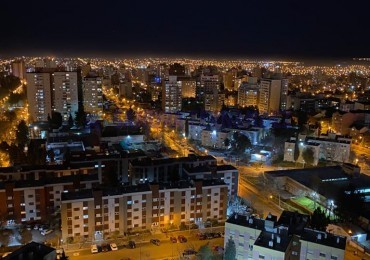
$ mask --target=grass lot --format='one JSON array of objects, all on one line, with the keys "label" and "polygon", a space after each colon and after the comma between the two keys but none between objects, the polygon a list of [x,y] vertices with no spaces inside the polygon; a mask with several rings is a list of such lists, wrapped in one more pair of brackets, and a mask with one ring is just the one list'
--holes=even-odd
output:
[{"label": "grass lot", "polygon": [[[316,203],[311,199],[307,197],[302,197],[298,198],[293,198],[292,200],[298,204],[299,204],[307,209],[311,211],[312,214],[315,209],[315,206],[320,208],[320,209],[325,212],[328,210],[325,207],[320,204],[316,202]],[[334,219],[334,217],[335,216],[331,215],[331,219]]]}]

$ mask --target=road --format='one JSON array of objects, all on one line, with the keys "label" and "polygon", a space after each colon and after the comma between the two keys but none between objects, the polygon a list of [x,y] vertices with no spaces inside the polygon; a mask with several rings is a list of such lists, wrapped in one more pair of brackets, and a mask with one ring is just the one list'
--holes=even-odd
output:
[{"label": "road", "polygon": [[123,246],[119,246],[119,251],[112,251],[95,254],[91,253],[89,248],[80,251],[74,252],[68,252],[69,259],[94,259],[98,260],[115,259],[177,259],[181,256],[185,249],[194,249],[197,251],[199,250],[200,246],[204,245],[209,244],[211,248],[214,246],[223,246],[224,242],[224,238],[219,238],[208,240],[199,240],[194,235],[190,236],[185,236],[188,238],[188,242],[184,243],[170,243],[169,238],[165,239],[162,239],[159,247],[148,242],[138,243],[135,249],[124,248]]},{"label": "road", "polygon": [[260,216],[264,218],[265,217],[270,213],[278,217],[282,214],[282,209],[278,206],[266,198],[262,197],[258,189],[242,178],[239,179],[238,195],[251,203],[252,208],[254,208]]},{"label": "road", "polygon": [[357,158],[357,163],[361,168],[361,172],[367,175],[370,175],[370,149],[363,146],[352,144],[351,148],[352,150],[355,154],[355,164]]}]

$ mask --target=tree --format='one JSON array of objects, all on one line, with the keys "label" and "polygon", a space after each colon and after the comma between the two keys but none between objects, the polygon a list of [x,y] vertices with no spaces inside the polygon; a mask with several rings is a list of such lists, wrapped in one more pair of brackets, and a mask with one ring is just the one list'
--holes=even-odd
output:
[{"label": "tree", "polygon": [[24,147],[28,142],[29,138],[28,131],[28,127],[25,121],[23,120],[21,120],[17,127],[16,136],[16,141],[19,146]]},{"label": "tree", "polygon": [[134,110],[130,107],[126,112],[126,114],[127,120],[133,122],[135,120],[136,116],[136,114]]},{"label": "tree", "polygon": [[85,127],[87,119],[86,120],[87,116],[84,110],[83,106],[81,106],[75,114],[75,121],[77,126],[81,127]]},{"label": "tree", "polygon": [[226,138],[225,137],[224,144],[227,149],[230,145],[230,139]]},{"label": "tree", "polygon": [[336,205],[337,203],[337,208],[335,209],[336,213],[336,215],[339,215],[343,220],[348,221],[356,220],[360,215],[363,211],[365,203],[364,200],[364,195],[356,190],[356,188],[352,185],[348,185],[348,186],[338,192]]},{"label": "tree", "polygon": [[304,149],[302,153],[302,157],[303,157],[305,163],[309,165],[313,165],[314,161],[314,152],[312,148],[310,147],[308,147]]},{"label": "tree", "polygon": [[228,240],[228,243],[227,241],[225,249],[224,258],[226,260],[235,260],[236,258],[236,248],[234,240],[233,240],[231,236]]},{"label": "tree", "polygon": [[61,114],[61,113],[53,111],[52,113],[51,120],[51,126],[53,129],[57,129],[60,128],[63,122],[63,118]]},{"label": "tree", "polygon": [[71,114],[69,114],[68,122],[68,126],[71,127],[73,127],[74,123],[74,122],[73,118]]},{"label": "tree", "polygon": [[206,244],[206,245],[201,246],[197,255],[198,256],[199,256],[201,260],[212,260],[213,258],[213,254],[211,249],[209,245],[210,244]]},{"label": "tree", "polygon": [[294,160],[296,163],[298,159],[300,154],[299,144],[298,137],[295,143],[294,154]]},{"label": "tree", "polygon": [[319,207],[317,207],[314,211],[311,217],[311,227],[318,230],[326,230],[327,225],[330,223],[330,220],[328,216],[326,216],[325,212]]},{"label": "tree", "polygon": [[298,120],[298,126],[301,131],[303,130],[303,126],[307,123],[308,118],[307,113],[301,110],[299,111],[298,112],[298,116],[297,114]]},{"label": "tree", "polygon": [[240,134],[236,132],[237,134],[235,137],[235,134],[234,133],[234,138],[236,137],[237,138],[233,141],[235,141],[235,151],[240,154],[243,154],[247,148],[251,148],[252,146],[252,145],[248,137],[242,134]]}]

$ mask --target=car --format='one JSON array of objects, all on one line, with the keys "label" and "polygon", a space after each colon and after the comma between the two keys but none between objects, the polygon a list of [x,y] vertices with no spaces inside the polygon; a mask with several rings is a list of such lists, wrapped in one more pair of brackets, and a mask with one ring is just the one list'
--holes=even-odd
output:
[{"label": "car", "polygon": [[204,234],[206,238],[207,239],[213,239],[213,235],[210,233],[206,233]]},{"label": "car", "polygon": [[183,256],[192,255],[196,255],[197,253],[198,252],[193,249],[186,249],[185,251],[184,249]]},{"label": "car", "polygon": [[221,246],[213,246],[213,251],[218,252],[223,252],[224,250],[225,249]]},{"label": "car", "polygon": [[94,254],[99,252],[98,249],[97,245],[93,244],[92,246],[91,244],[91,253]]},{"label": "car", "polygon": [[199,234],[198,236],[199,240],[206,240],[207,238],[205,234]]},{"label": "car", "polygon": [[159,246],[160,244],[160,240],[158,239],[151,239],[150,242],[155,245]]},{"label": "car", "polygon": [[[108,244],[102,244],[101,249],[102,252],[106,252],[111,251],[110,245]],[[98,249],[99,251],[99,246]]]},{"label": "car", "polygon": [[4,254],[0,257],[3,259],[12,253],[13,252],[7,252],[3,253]]},{"label": "car", "polygon": [[210,234],[214,237],[212,238],[220,238],[221,237],[221,233],[212,233]]},{"label": "car", "polygon": [[112,251],[117,251],[118,249],[117,245],[115,244],[117,243],[112,243],[111,242],[110,247]]},{"label": "car", "polygon": [[32,228],[32,226],[30,225],[26,225],[26,229],[29,230],[33,229]]},{"label": "car", "polygon": [[171,235],[170,240],[172,243],[177,243],[177,241],[176,237],[172,237]]},{"label": "car", "polygon": [[128,246],[131,250],[132,249],[136,248],[136,243],[134,241],[130,241],[128,242]]},{"label": "car", "polygon": [[46,230],[41,231],[41,235],[45,236],[46,235],[47,235],[53,232],[55,230],[48,229]]},{"label": "car", "polygon": [[44,225],[41,226],[40,225],[38,230],[41,231],[48,230],[48,226]]},{"label": "car", "polygon": [[97,245],[98,251],[99,252],[103,252],[103,247],[101,245]]},{"label": "car", "polygon": [[39,228],[38,224],[37,226],[36,224],[33,229],[36,230],[40,229]]},{"label": "car", "polygon": [[185,238],[183,235],[179,235],[178,238],[178,239],[180,243],[184,243],[187,242],[186,236]]}]

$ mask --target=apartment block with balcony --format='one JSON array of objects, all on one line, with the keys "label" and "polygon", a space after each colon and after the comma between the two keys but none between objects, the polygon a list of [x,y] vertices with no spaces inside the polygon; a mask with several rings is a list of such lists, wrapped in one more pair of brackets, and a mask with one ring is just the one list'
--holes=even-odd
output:
[{"label": "apartment block with balcony", "polygon": [[13,220],[17,223],[22,223],[31,221],[45,221],[48,217],[48,215],[54,214],[56,210],[60,208],[61,198],[61,194],[83,189],[90,189],[97,186],[99,184],[98,175],[94,175],[65,176],[56,178],[45,178],[38,180],[23,180],[9,181],[0,183],[0,196],[2,203],[0,203],[0,210],[1,214],[7,215],[10,220]]},{"label": "apartment block with balcony", "polygon": [[87,190],[71,193],[64,193],[62,197],[61,215],[62,223],[62,238],[75,237],[83,236],[95,240],[103,239],[105,235],[115,231],[121,233],[139,230],[163,228],[173,225],[178,226],[185,224],[193,223],[200,224],[211,219],[215,219],[219,221],[224,221],[226,216],[227,200],[227,187],[225,183],[211,180],[213,181],[197,181],[191,182],[181,181],[174,184],[165,183],[157,184],[145,184],[133,186],[128,186],[113,190]]}]

